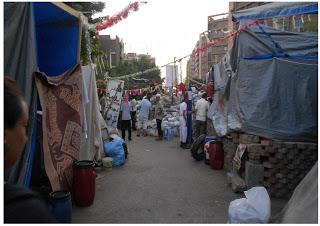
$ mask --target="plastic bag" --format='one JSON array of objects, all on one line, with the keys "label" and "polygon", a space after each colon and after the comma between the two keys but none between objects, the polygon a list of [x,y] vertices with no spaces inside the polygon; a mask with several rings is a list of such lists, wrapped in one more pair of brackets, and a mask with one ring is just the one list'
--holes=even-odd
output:
[{"label": "plastic bag", "polygon": [[266,189],[263,187],[254,187],[244,192],[246,197],[246,198],[237,199],[231,202],[230,202],[228,214],[228,222],[231,223],[267,223],[270,218],[271,208],[271,204],[269,196]]},{"label": "plastic bag", "polygon": [[123,145],[124,141],[121,139],[111,139],[110,141],[104,142],[104,150],[107,156],[111,157],[113,160],[113,166],[120,166],[124,164],[125,162],[125,153]]}]

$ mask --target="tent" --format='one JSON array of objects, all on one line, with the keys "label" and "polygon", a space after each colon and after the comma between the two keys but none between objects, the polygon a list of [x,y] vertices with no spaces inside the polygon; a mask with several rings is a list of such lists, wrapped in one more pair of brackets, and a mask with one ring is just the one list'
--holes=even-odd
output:
[{"label": "tent", "polygon": [[[318,55],[318,34],[310,32],[301,33],[282,31],[260,24],[251,27],[238,35],[235,39],[233,46],[220,63],[214,65],[214,76],[215,92],[214,101],[215,113],[213,117],[213,122],[218,135],[222,136],[233,130],[240,131],[277,140],[288,141],[317,141],[317,113]],[[262,19],[269,18],[269,15],[284,15],[280,12],[290,12],[290,15],[308,12],[315,13],[318,7],[310,3],[273,3],[238,12],[233,16],[240,21],[240,26],[244,25],[248,19],[258,18]],[[290,10],[293,6],[305,9],[306,5],[312,10],[308,11],[298,10]],[[269,12],[264,14],[261,12]]]},{"label": "tent", "polygon": [[54,2],[22,2],[16,3],[7,1],[4,5],[4,73],[16,80],[21,89],[29,107],[29,122],[28,131],[29,139],[21,158],[19,162],[6,173],[6,181],[30,186],[30,182],[32,174],[33,162],[36,149],[36,133],[38,125],[36,118],[37,110],[41,110],[35,85],[34,72],[39,71],[46,73],[49,76],[56,76],[64,73],[80,63],[80,48],[81,28],[80,13],[62,3]]},{"label": "tent", "polygon": [[36,133],[37,129],[36,112],[40,108],[33,73],[39,70],[44,72],[51,77],[60,74],[73,67],[80,61],[79,54],[81,27],[79,18],[81,14],[61,3],[47,3],[35,2],[16,3],[6,2],[4,5],[4,73],[14,78],[18,83],[24,95],[29,106],[29,124],[28,129],[29,139],[22,156],[19,162],[8,172],[6,172],[8,181],[29,186],[31,178],[34,155],[36,147]]}]

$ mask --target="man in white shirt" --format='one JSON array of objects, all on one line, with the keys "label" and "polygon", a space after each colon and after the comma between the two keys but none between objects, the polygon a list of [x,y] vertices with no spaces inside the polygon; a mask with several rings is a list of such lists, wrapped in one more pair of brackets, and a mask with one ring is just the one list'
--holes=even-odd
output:
[{"label": "man in white shirt", "polygon": [[134,96],[133,96],[130,102],[132,106],[131,118],[132,122],[132,130],[136,130],[136,116],[137,106],[137,102]]},{"label": "man in white shirt", "polygon": [[202,134],[206,134],[206,121],[207,113],[209,106],[209,104],[207,100],[206,101],[207,95],[205,92],[203,95],[202,93],[202,98],[196,102],[195,110],[196,114],[195,129],[195,139],[196,139]]},{"label": "man in white shirt", "polygon": [[188,100],[185,96],[184,99],[182,103],[181,103],[179,107],[180,129],[180,147],[185,148],[186,148],[187,132],[187,100]]},{"label": "man in white shirt", "polygon": [[140,109],[138,117],[138,120],[137,136],[140,136],[141,132],[145,137],[147,135],[146,128],[147,130],[147,125],[146,123],[149,118],[149,114],[151,106],[152,105],[150,101],[151,97],[151,95],[152,94],[148,93],[146,98],[143,99],[140,104]]}]

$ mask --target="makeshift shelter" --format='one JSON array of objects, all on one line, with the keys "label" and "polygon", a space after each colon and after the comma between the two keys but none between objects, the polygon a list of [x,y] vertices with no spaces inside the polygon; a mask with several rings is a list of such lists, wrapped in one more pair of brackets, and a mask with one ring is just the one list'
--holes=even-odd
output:
[{"label": "makeshift shelter", "polygon": [[[215,88],[214,103],[215,113],[213,117],[213,123],[218,135],[222,136],[233,130],[244,132],[278,140],[289,141],[317,141],[317,115],[318,53],[318,34],[310,32],[299,33],[279,30],[260,24],[251,27],[241,33],[235,38],[233,46],[220,63],[214,66],[214,84]],[[307,13],[317,13],[317,3],[282,3],[272,3],[238,12],[232,16],[236,20],[240,20],[240,27],[246,24],[248,20],[257,19],[265,19],[273,17],[296,15]]]},{"label": "makeshift shelter", "polygon": [[[80,60],[81,26],[82,28],[81,14],[62,3],[54,2],[24,2],[14,3],[8,2],[4,4],[4,66],[5,74],[13,77],[21,88],[29,106],[29,126],[28,131],[29,139],[19,163],[6,173],[7,181],[22,184],[29,186],[32,174],[36,150],[36,131],[41,124],[37,118],[37,110],[41,110],[37,93],[35,82],[35,72],[40,72],[47,81],[49,86],[58,87],[63,84],[75,87],[71,85],[77,83],[77,92],[68,93],[69,91],[65,90],[61,98],[73,98],[73,94],[78,96],[77,108],[73,103],[68,103],[71,107],[76,108],[78,113],[81,117],[77,119],[80,127],[79,134],[71,143],[82,148],[81,152],[92,151],[91,147],[86,150],[82,147],[87,147],[87,143],[92,143],[91,139],[101,140],[101,144],[96,144],[98,151],[102,152],[102,142],[101,137],[100,124],[88,122],[88,118],[98,111],[97,104],[97,94],[94,74],[85,72],[86,76],[81,73]],[[74,83],[70,83],[68,79],[73,71],[79,71],[79,79],[73,79]],[[78,157],[81,159],[85,158],[91,160],[99,154],[90,155],[83,153]],[[46,97],[43,95],[41,102],[42,106]],[[57,110],[58,115],[64,107]],[[64,162],[68,159],[63,156],[62,161]],[[37,155],[43,153],[38,150]],[[46,171],[50,170],[46,164]],[[43,114],[48,110],[45,107]],[[91,130],[98,131],[92,134]],[[90,137],[86,136],[89,130]],[[46,141],[50,142],[51,137]],[[69,84],[64,84],[66,80]],[[83,99],[85,95],[87,100]],[[42,155],[40,159],[45,158]],[[41,122],[45,122],[44,118]]]}]

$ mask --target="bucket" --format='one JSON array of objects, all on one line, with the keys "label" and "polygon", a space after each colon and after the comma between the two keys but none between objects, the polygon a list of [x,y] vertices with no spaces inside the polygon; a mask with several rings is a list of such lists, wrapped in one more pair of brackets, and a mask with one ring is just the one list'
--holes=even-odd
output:
[{"label": "bucket", "polygon": [[106,157],[102,159],[103,165],[105,168],[112,168],[113,160],[113,159],[109,157]]},{"label": "bucket", "polygon": [[84,160],[82,161],[78,161],[74,162],[73,169],[73,183],[72,192],[73,200],[77,206],[88,206],[92,204],[94,200],[95,194],[95,190],[96,174],[94,168],[94,162],[89,160]]},{"label": "bucket", "polygon": [[224,155],[222,146],[222,142],[220,141],[211,141],[209,147],[209,157],[210,165],[212,169],[221,169],[223,168],[224,160]]},{"label": "bucket", "polygon": [[204,145],[208,148],[204,148],[205,157],[204,160],[205,164],[210,165],[209,149],[211,141],[212,142],[214,142],[218,139],[214,136],[206,136],[204,141]]},{"label": "bucket", "polygon": [[50,200],[50,209],[53,216],[54,216],[58,223],[71,223],[72,215],[72,205],[70,192],[66,191],[54,191],[56,192],[52,192],[49,194]]}]

